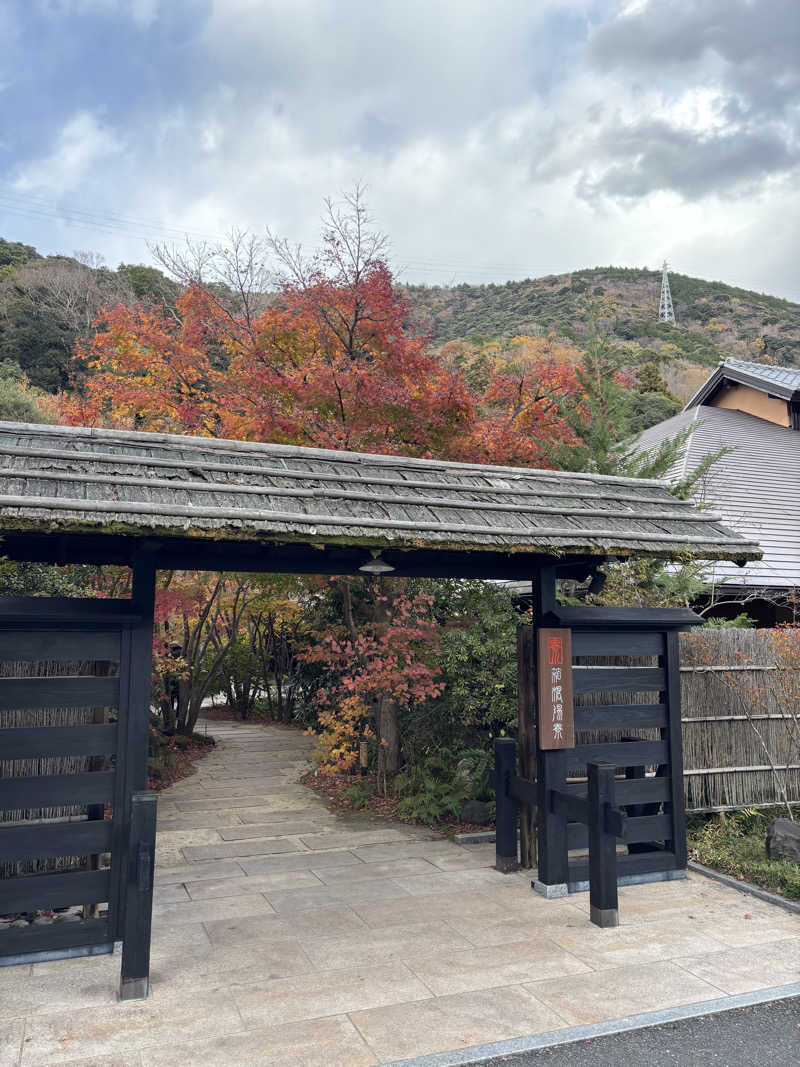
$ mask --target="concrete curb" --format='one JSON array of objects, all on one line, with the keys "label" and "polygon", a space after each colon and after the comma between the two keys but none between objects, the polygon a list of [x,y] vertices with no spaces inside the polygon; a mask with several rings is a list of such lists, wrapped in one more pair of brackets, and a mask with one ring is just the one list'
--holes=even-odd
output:
[{"label": "concrete curb", "polygon": [[480,831],[460,833],[453,835],[453,842],[458,845],[495,842],[496,838],[496,834],[494,830],[489,831]]},{"label": "concrete curb", "polygon": [[570,1027],[529,1036],[398,1061],[385,1062],[381,1067],[461,1067],[465,1065],[485,1063],[499,1057],[578,1042],[603,1036],[637,1030],[673,1022],[715,1014],[744,1007],[800,996],[800,983],[785,985],[693,1004],[581,1026]]},{"label": "concrete curb", "polygon": [[689,861],[688,868],[693,871],[728,887],[733,888],[745,894],[751,895],[763,901],[780,907],[795,914],[800,915],[800,903],[787,900],[776,894],[716,871],[694,861]]}]

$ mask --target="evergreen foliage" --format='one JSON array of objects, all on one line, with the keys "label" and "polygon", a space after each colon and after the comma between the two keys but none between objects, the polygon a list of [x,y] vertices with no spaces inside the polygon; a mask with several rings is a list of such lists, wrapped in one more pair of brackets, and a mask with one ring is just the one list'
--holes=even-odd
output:
[{"label": "evergreen foliage", "polygon": [[768,357],[779,363],[793,364],[800,353],[800,306],[787,300],[681,274],[670,272],[670,285],[678,323],[677,328],[657,321],[661,271],[633,268],[599,267],[565,275],[513,281],[500,285],[408,286],[408,294],[419,320],[426,324],[434,343],[441,344],[454,339],[498,338],[521,334],[541,335],[551,331],[581,346],[586,335],[583,313],[588,297],[599,301],[609,317],[608,328],[620,339],[658,350],[670,345],[687,358],[711,366],[726,356],[748,359]]}]

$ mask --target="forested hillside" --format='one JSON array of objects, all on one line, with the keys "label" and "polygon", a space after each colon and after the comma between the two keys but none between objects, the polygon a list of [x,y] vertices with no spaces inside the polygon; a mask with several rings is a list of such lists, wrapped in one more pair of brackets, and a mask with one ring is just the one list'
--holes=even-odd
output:
[{"label": "forested hillside", "polygon": [[130,305],[140,302],[147,306],[176,299],[180,287],[157,269],[148,266],[121,264],[116,271],[102,266],[99,258],[91,253],[79,254],[79,258],[64,256],[42,257],[33,247],[0,239],[0,362],[11,361],[19,365],[33,386],[51,393],[67,387],[76,337],[88,333],[102,307],[119,303]]},{"label": "forested hillside", "polygon": [[408,292],[420,320],[436,344],[463,338],[481,341],[514,335],[555,333],[580,345],[586,333],[586,309],[592,304],[618,338],[658,352],[668,346],[663,355],[679,355],[693,362],[712,366],[727,356],[756,360],[768,357],[781,364],[800,364],[800,305],[785,300],[676,273],[669,274],[677,324],[675,328],[657,321],[661,271],[608,267],[599,267],[569,274],[497,284],[444,287],[408,286]]},{"label": "forested hillside", "polygon": [[[678,327],[657,323],[660,271],[607,267],[502,284],[443,287],[409,286],[404,289],[411,302],[413,326],[429,336],[433,347],[463,339],[491,354],[486,344],[521,336],[542,337],[551,335],[584,347],[590,314],[628,350],[633,364],[655,362],[671,390],[682,400],[694,390],[710,367],[726,356],[800,365],[800,305],[782,299],[678,274],[669,275]],[[112,271],[91,254],[43,257],[33,247],[0,239],[0,360],[17,363],[33,386],[52,393],[68,387],[75,339],[88,333],[101,308],[115,304],[151,306],[174,303],[181,287],[153,266],[121,264]]]}]

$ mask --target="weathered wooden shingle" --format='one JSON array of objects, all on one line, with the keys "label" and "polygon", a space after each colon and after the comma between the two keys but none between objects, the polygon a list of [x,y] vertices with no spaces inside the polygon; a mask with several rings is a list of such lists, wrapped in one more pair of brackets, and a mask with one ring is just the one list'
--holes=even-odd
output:
[{"label": "weathered wooden shingle", "polygon": [[759,558],[759,548],[722,525],[716,515],[675,499],[660,482],[538,470],[444,462],[202,438],[83,428],[0,423],[0,530],[48,529],[78,532],[183,535],[189,530],[194,538],[280,542],[331,543],[502,551],[555,552],[567,555],[628,555],[683,556],[740,561]]}]

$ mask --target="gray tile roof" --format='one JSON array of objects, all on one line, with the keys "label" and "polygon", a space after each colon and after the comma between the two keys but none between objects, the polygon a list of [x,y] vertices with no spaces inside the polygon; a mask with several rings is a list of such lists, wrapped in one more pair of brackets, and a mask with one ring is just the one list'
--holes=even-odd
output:
[{"label": "gray tile roof", "polygon": [[800,370],[777,366],[731,359],[726,359],[719,364],[706,381],[687,403],[684,410],[688,410],[701,404],[714,392],[723,380],[733,381],[756,388],[788,400],[793,398],[795,393],[800,393]]},{"label": "gray tile roof", "polygon": [[645,431],[636,444],[637,449],[654,449],[659,443],[689,429],[689,435],[680,459],[669,473],[670,478],[678,480],[694,469],[702,458],[727,445],[732,450],[713,465],[700,486],[697,498],[723,516],[727,525],[748,539],[759,541],[764,557],[742,569],[723,563],[715,564],[712,578],[738,585],[761,586],[782,589],[800,586],[800,433],[743,412],[700,405],[683,412]]},{"label": "gray tile roof", "polygon": [[753,559],[758,547],[725,528],[712,513],[703,513],[671,496],[661,482],[580,474],[445,462],[203,438],[83,428],[0,423],[0,530],[43,530],[110,533],[143,537],[154,533],[196,539],[315,544],[353,544],[373,547],[474,549],[593,555],[690,555],[711,559]]},{"label": "gray tile roof", "polygon": [[731,359],[727,359],[722,363],[725,368],[755,377],[762,378],[765,382],[781,384],[795,390],[800,389],[800,370],[778,366]]}]

